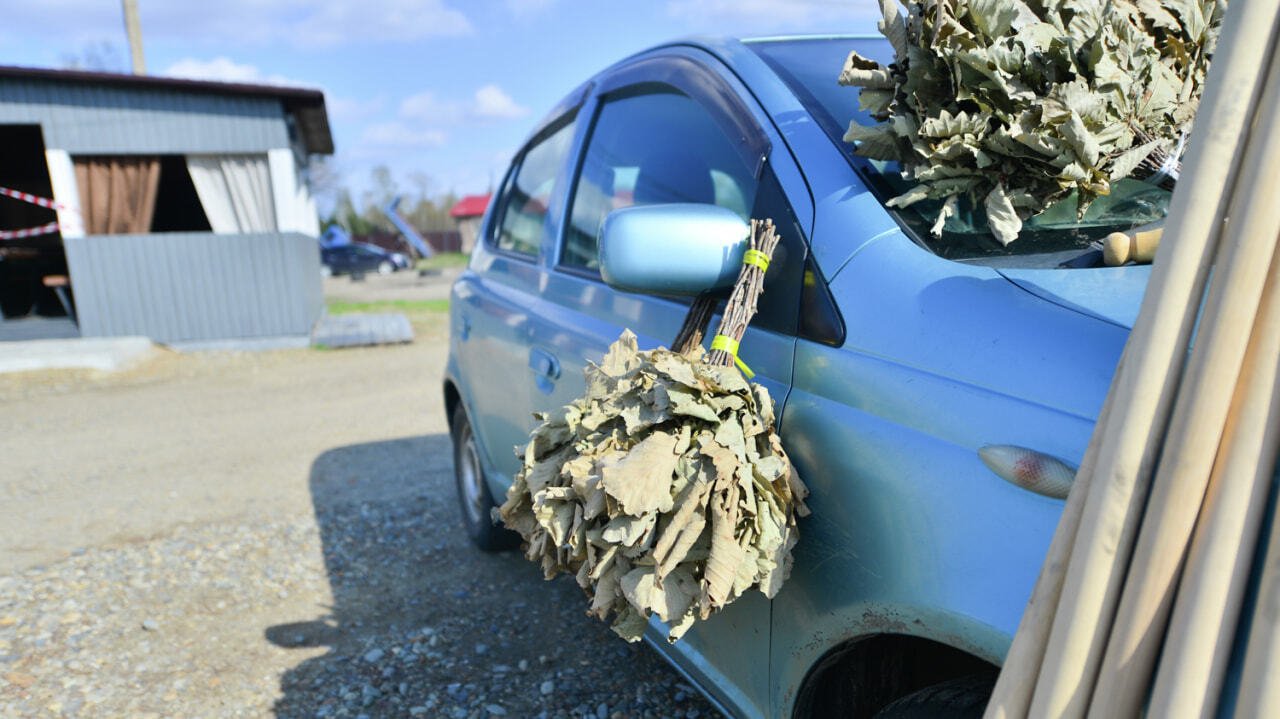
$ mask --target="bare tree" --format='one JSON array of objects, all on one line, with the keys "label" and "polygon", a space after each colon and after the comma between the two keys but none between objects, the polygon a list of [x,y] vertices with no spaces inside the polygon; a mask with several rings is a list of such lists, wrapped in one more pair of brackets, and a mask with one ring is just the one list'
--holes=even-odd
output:
[{"label": "bare tree", "polygon": [[125,71],[125,64],[124,57],[114,43],[108,40],[86,42],[79,52],[64,53],[60,56],[59,63],[61,68],[66,69],[121,73]]}]

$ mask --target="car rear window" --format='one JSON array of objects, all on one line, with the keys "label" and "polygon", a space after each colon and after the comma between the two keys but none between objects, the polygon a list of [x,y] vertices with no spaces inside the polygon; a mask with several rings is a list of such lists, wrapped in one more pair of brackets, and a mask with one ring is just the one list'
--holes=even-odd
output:
[{"label": "car rear window", "polygon": [[498,202],[498,220],[492,242],[498,250],[536,257],[540,246],[547,209],[558,175],[571,145],[575,122],[570,119],[551,133],[536,141],[520,156],[517,168]]}]

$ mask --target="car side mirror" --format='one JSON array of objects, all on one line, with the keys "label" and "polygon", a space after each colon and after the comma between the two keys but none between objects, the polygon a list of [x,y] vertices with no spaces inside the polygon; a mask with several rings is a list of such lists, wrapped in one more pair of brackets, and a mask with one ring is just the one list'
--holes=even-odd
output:
[{"label": "car side mirror", "polygon": [[733,211],[715,205],[681,203],[634,206],[615,210],[606,217],[602,228],[598,256],[602,278],[610,286],[623,291],[663,295],[697,295],[707,291],[732,287],[739,274],[750,231],[749,225]]}]

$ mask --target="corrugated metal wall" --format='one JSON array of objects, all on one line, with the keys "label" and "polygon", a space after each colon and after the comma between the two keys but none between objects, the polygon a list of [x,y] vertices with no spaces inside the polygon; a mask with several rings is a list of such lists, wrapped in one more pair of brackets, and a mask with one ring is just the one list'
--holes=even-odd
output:
[{"label": "corrugated metal wall", "polygon": [[155,89],[137,89],[0,78],[0,123],[37,123],[43,126],[45,146],[77,154],[145,154],[256,153],[290,146],[282,102],[278,99],[224,96]]},{"label": "corrugated metal wall", "polygon": [[318,242],[302,234],[215,235],[208,233],[158,233],[154,234],[94,236],[64,240],[81,335],[85,337],[143,335],[159,342],[174,342],[307,335],[323,309]]}]

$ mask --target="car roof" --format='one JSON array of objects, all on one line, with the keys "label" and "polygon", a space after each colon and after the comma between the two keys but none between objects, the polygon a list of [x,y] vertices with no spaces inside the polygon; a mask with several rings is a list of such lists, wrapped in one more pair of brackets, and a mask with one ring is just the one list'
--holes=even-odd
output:
[{"label": "car roof", "polygon": [[590,92],[594,83],[602,77],[642,57],[664,49],[693,48],[709,53],[734,70],[748,86],[752,86],[757,72],[772,73],[749,47],[749,45],[775,42],[814,41],[837,39],[860,40],[887,40],[878,34],[836,33],[767,36],[744,38],[710,34],[691,35],[655,45],[623,57],[594,73],[568,93],[534,125],[525,142],[543,133],[570,109],[580,103]]},{"label": "car roof", "polygon": [[656,45],[621,59],[601,72],[607,72],[640,56],[662,49],[674,47],[695,47],[711,53],[732,64],[732,59],[749,45],[776,42],[814,41],[838,39],[843,40],[887,40],[881,34],[853,33],[816,33],[814,34],[799,34],[737,38],[723,35],[707,34],[692,35]]}]

